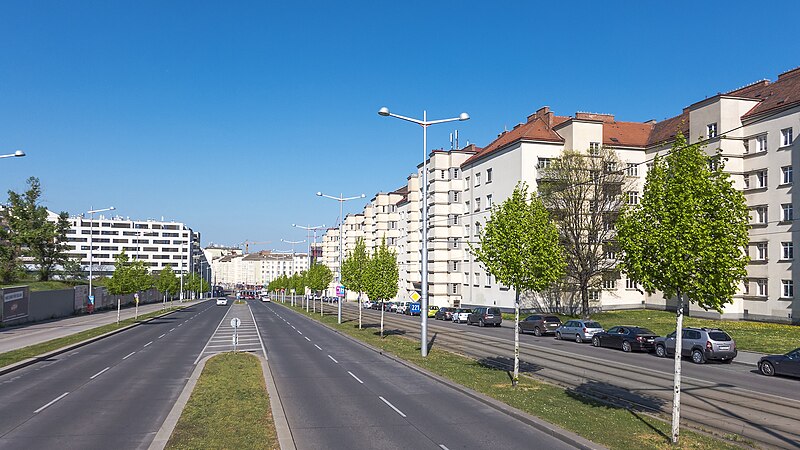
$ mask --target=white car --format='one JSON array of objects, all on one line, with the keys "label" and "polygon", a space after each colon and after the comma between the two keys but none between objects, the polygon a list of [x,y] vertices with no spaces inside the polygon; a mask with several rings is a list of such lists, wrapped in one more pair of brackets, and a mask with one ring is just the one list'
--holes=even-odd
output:
[{"label": "white car", "polygon": [[373,304],[374,303],[368,300],[367,300],[363,302],[362,303],[362,308],[365,309],[371,309]]},{"label": "white car", "polygon": [[467,323],[469,315],[471,311],[469,309],[465,309],[459,308],[452,313],[452,322],[457,323]]},{"label": "white car", "polygon": [[219,306],[227,306],[228,303],[227,298],[218,298],[216,301],[216,305]]},{"label": "white car", "polygon": [[271,302],[271,298],[267,295],[262,295],[261,297],[261,301],[264,302]]}]

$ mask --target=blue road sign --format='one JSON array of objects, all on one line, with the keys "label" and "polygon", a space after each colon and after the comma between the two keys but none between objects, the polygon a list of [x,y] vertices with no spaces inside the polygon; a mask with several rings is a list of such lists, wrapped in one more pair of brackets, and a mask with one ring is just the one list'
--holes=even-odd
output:
[{"label": "blue road sign", "polygon": [[412,314],[420,314],[421,310],[421,304],[417,302],[409,304],[409,312]]}]

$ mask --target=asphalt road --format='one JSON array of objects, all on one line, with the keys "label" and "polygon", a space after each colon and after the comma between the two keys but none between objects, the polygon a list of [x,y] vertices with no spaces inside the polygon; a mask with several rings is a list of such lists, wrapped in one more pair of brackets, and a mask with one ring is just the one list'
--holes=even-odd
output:
[{"label": "asphalt road", "polygon": [[90,344],[69,352],[0,377],[0,449],[146,449],[161,426],[192,372],[195,360],[229,308],[204,302]]},{"label": "asphalt road", "polygon": [[545,433],[490,406],[379,354],[301,315],[274,303],[250,303],[268,353],[269,363],[297,449],[323,448],[328,449],[391,449],[522,448],[568,449],[573,447]]}]

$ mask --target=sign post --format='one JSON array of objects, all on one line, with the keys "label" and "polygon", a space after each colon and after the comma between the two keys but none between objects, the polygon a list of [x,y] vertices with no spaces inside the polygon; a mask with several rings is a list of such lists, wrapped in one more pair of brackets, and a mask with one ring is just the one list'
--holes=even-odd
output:
[{"label": "sign post", "polygon": [[139,300],[139,296],[138,292],[134,294],[135,308],[135,320],[138,320],[138,312]]},{"label": "sign post", "polygon": [[232,328],[234,329],[233,342],[234,349],[234,353],[238,352],[237,351],[238,339],[238,329],[241,323],[240,319],[238,318],[232,318],[230,323]]}]

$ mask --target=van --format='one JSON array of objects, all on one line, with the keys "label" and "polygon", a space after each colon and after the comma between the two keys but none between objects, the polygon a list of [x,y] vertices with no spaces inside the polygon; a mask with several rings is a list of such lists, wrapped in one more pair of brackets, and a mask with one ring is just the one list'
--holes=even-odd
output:
[{"label": "van", "polygon": [[500,309],[496,307],[478,307],[473,309],[471,313],[468,314],[467,319],[467,323],[468,325],[476,323],[481,327],[488,325],[492,325],[497,327],[501,326],[502,320],[502,314]]}]

